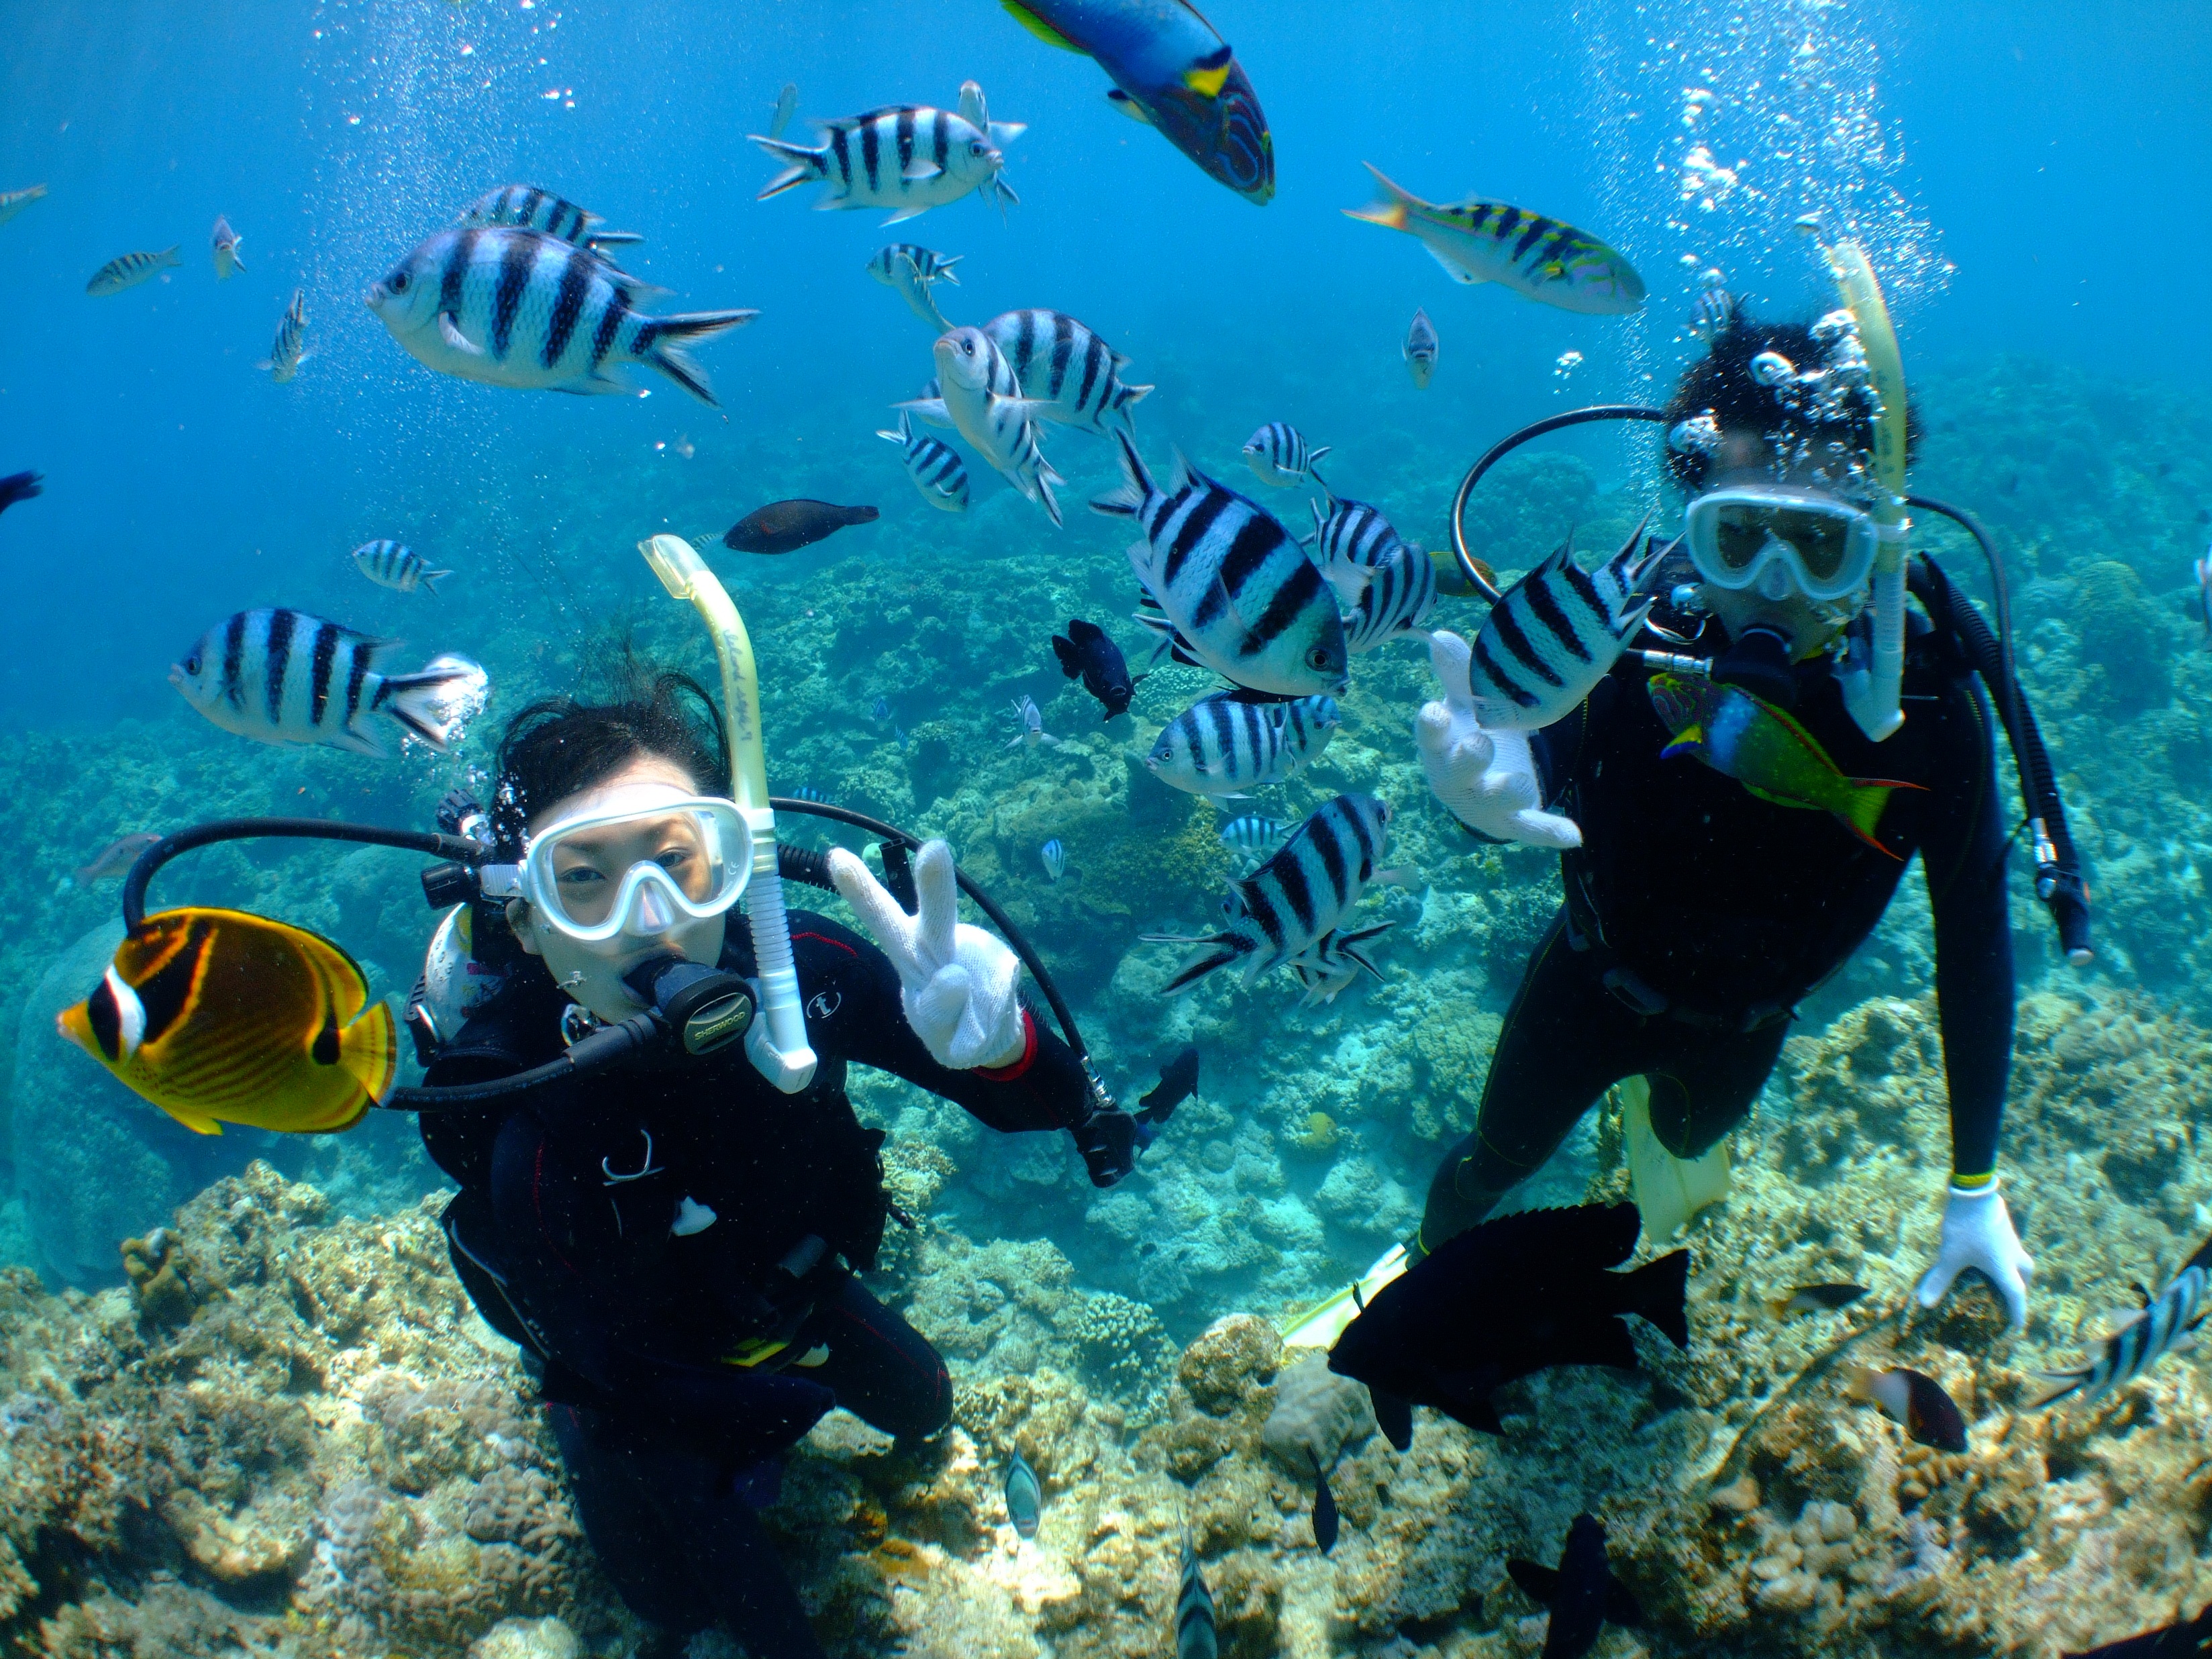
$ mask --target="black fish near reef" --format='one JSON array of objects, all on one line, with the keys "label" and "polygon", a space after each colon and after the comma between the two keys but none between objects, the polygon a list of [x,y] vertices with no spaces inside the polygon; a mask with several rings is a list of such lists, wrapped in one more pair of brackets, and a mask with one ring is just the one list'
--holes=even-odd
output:
[{"label": "black fish near reef", "polygon": [[1642,1611],[1634,1596],[1613,1576],[1607,1556],[1605,1528],[1594,1516],[1582,1513],[1572,1520],[1557,1570],[1521,1559],[1508,1559],[1506,1571],[1524,1594],[1551,1608],[1542,1659],[1579,1659],[1594,1647],[1604,1625],[1632,1626],[1641,1623]]},{"label": "black fish near reef", "polygon": [[1340,1522],[1338,1509],[1328,1480],[1328,1474],[1316,1461],[1315,1464],[1316,1493],[1312,1517],[1313,1534],[1316,1546],[1324,1556],[1331,1553],[1339,1535]]},{"label": "black fish near reef", "polygon": [[2212,1641],[2212,1605],[2208,1605],[2194,1619],[2130,1637],[2082,1652],[2064,1654],[2061,1659],[2196,1659]]},{"label": "black fish near reef", "polygon": [[1962,1413],[1941,1385],[1927,1375],[1905,1367],[1880,1372],[1863,1371],[1854,1383],[1852,1393],[1875,1404],[1905,1428],[1910,1439],[1948,1453],[1964,1454],[1968,1449],[1967,1426]]},{"label": "black fish near reef", "polygon": [[1101,627],[1080,618],[1071,619],[1066,636],[1053,635],[1051,647],[1066,678],[1080,678],[1085,690],[1099,702],[1104,709],[1103,720],[1110,720],[1126,713],[1133,696],[1133,683],[1122,652]]},{"label": "black fish near reef", "polygon": [[846,507],[802,498],[773,502],[741,519],[723,538],[724,544],[733,550],[766,555],[784,555],[821,540],[842,528],[875,521],[879,515],[874,506]]},{"label": "black fish near reef", "polygon": [[1600,1364],[1632,1370],[1637,1358],[1624,1316],[1634,1312],[1654,1324],[1681,1349],[1689,1344],[1685,1304],[1688,1253],[1678,1250],[1627,1273],[1608,1272],[1634,1252],[1641,1221],[1636,1206],[1624,1203],[1527,1212],[1487,1221],[1450,1238],[1370,1300],[1330,1351],[1330,1370],[1370,1385],[1381,1421],[1385,1394],[1395,1401],[1430,1405],[1486,1433],[1504,1431],[1489,1395],[1499,1386],[1533,1371],[1560,1364]]},{"label": "black fish near reef", "polygon": [[42,494],[42,476],[33,471],[27,471],[0,477],[0,511],[25,500]]},{"label": "black fish near reef", "polygon": [[1186,1047],[1161,1068],[1159,1084],[1139,1097],[1139,1109],[1134,1115],[1139,1121],[1157,1127],[1165,1125],[1182,1102],[1195,1095],[1200,1064],[1199,1050],[1193,1045]]}]

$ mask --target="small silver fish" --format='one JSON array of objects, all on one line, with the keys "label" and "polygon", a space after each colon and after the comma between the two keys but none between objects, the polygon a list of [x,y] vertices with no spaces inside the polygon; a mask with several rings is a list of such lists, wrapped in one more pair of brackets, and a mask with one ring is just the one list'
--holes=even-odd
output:
[{"label": "small silver fish", "polygon": [[1312,469],[1321,458],[1331,452],[1328,446],[1310,450],[1303,435],[1285,422],[1271,422],[1255,432],[1241,450],[1253,473],[1263,483],[1275,488],[1291,488],[1316,475]]},{"label": "small silver fish", "polygon": [[1016,734],[1005,746],[1011,748],[1025,744],[1030,747],[1057,744],[1060,740],[1044,732],[1040,711],[1031,697],[1025,696],[1012,702],[1012,711],[1018,728]]},{"label": "small silver fish", "polygon": [[1440,344],[1437,331],[1424,309],[1418,307],[1401,350],[1410,375],[1417,389],[1427,389],[1438,358]]},{"label": "small silver fish", "polygon": [[1063,843],[1056,838],[1046,842],[1041,849],[1041,859],[1049,881],[1058,883],[1066,868],[1066,854]]},{"label": "small silver fish", "polygon": [[435,595],[439,581],[454,573],[449,569],[430,568],[424,559],[395,540],[386,538],[366,543],[354,551],[351,560],[362,574],[374,583],[404,593],[421,590]]},{"label": "small silver fish", "polygon": [[237,252],[242,240],[230,227],[226,217],[219,216],[214,224],[211,238],[211,252],[214,266],[219,281],[246,270]]},{"label": "small silver fish", "polygon": [[772,139],[780,139],[789,125],[796,112],[799,94],[795,83],[786,82],[781,90],[766,136]]},{"label": "small silver fish", "polygon": [[125,875],[143,852],[163,838],[159,833],[141,831],[125,835],[109,844],[84,866],[74,872],[73,879],[76,886],[88,888],[99,880]]},{"label": "small silver fish", "polygon": [[116,294],[144,283],[166,270],[182,266],[179,245],[158,252],[136,252],[119,256],[101,267],[87,283],[86,294],[97,297]]},{"label": "small silver fish", "polygon": [[1003,1492],[1010,1521],[1019,1536],[1025,1540],[1034,1538],[1041,1523],[1042,1493],[1040,1480],[1017,1449],[1012,1454],[1005,1480]]},{"label": "small silver fish", "polygon": [[940,280],[958,286],[958,278],[949,268],[964,256],[942,256],[917,244],[895,243],[878,249],[865,267],[875,279],[898,292],[916,316],[941,334],[954,326],[940,312],[931,292],[932,285]]},{"label": "small silver fish", "polygon": [[5,223],[33,202],[44,198],[47,193],[47,186],[42,183],[20,190],[0,192],[0,224]]},{"label": "small silver fish", "polygon": [[307,319],[304,307],[304,289],[296,289],[289,309],[278,326],[273,341],[270,356],[257,366],[270,374],[272,380],[280,385],[292,380],[300,366],[312,355],[304,349],[304,332]]},{"label": "small silver fish", "polygon": [[2198,588],[2200,611],[2206,626],[2208,645],[2212,645],[2212,547],[2208,547],[2207,556],[2194,561],[2194,569]]}]

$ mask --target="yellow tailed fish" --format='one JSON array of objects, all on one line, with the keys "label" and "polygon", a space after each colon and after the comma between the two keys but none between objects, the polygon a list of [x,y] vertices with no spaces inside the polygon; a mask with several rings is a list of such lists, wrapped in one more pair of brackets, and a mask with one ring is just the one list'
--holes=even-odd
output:
[{"label": "yellow tailed fish", "polygon": [[1046,44],[1091,57],[1115,83],[1107,95],[1116,108],[1154,127],[1211,177],[1257,204],[1268,203],[1276,191],[1272,136],[1253,88],[1229,44],[1188,0],[1000,0],[1006,11]]},{"label": "yellow tailed fish", "polygon": [[348,1128],[390,1090],[398,1073],[398,1034],[388,1006],[370,1000],[362,971],[338,946],[306,930],[232,909],[186,908],[152,915],[119,946],[106,975],[88,999],[57,1016],[58,1028],[137,1093],[198,1133],[220,1134],[222,1121],[289,1133],[325,1133]]}]

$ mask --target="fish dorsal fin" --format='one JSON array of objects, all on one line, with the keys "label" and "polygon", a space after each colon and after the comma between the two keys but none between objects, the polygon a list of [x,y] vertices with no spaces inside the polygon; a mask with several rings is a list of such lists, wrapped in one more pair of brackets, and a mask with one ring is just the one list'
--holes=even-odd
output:
[{"label": "fish dorsal fin", "polygon": [[1506,1564],[1508,1573],[1517,1587],[1532,1600],[1547,1607],[1552,1604],[1556,1595],[1559,1575],[1557,1570],[1521,1559],[1510,1559]]},{"label": "fish dorsal fin", "polygon": [[1084,51],[1017,0],[1000,0],[1004,9],[1030,33],[1047,44],[1068,52],[1083,54]]},{"label": "fish dorsal fin", "polygon": [[1170,494],[1174,494],[1194,482],[1203,484],[1212,482],[1192,466],[1185,455],[1178,446],[1171,450]]}]

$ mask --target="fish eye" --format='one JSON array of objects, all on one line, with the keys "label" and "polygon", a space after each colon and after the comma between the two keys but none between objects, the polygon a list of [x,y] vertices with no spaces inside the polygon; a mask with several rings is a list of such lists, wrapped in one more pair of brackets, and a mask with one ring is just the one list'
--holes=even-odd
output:
[{"label": "fish eye", "polygon": [[408,288],[410,279],[406,272],[403,270],[394,272],[388,281],[387,285],[391,291],[396,294],[404,293]]},{"label": "fish eye", "polygon": [[1330,654],[1325,647],[1316,647],[1309,653],[1308,660],[1310,665],[1317,669],[1324,669],[1331,665]]},{"label": "fish eye", "polygon": [[195,653],[186,658],[184,665],[186,674],[190,676],[197,676],[201,671],[201,661],[198,654]]},{"label": "fish eye", "polygon": [[982,156],[988,153],[989,146],[986,142],[980,139],[971,141],[969,147],[971,155],[979,157]]}]

